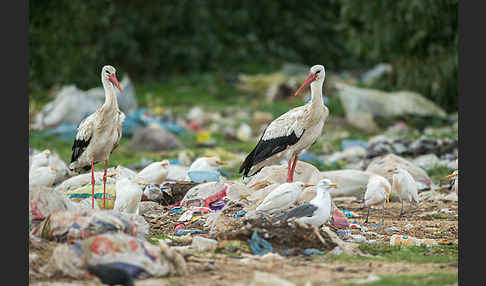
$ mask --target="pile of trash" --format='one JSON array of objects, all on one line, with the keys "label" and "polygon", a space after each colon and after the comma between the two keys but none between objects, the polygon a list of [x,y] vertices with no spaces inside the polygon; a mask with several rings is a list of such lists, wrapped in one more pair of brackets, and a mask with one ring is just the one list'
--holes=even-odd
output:
[{"label": "pile of trash", "polygon": [[[276,215],[256,210],[270,193],[286,183],[287,168],[286,164],[265,167],[253,177],[239,180],[228,180],[219,170],[221,166],[229,164],[216,156],[193,159],[187,154],[179,154],[181,159],[158,162],[146,161],[136,170],[121,166],[109,169],[104,194],[102,172],[95,172],[95,207],[92,208],[91,174],[74,174],[70,172],[62,172],[66,167],[56,154],[48,150],[41,151],[29,150],[30,177],[29,198],[29,236],[32,247],[42,245],[48,241],[57,243],[48,264],[34,272],[41,277],[60,275],[81,279],[89,270],[98,267],[113,267],[135,279],[173,275],[182,275],[187,272],[183,255],[196,252],[215,252],[258,257],[274,256],[278,257],[346,254],[351,255],[362,255],[356,245],[362,243],[376,243],[377,234],[356,222],[357,215],[351,211],[338,207],[332,202],[331,216],[326,226],[318,229],[319,235],[324,238],[324,244],[310,228],[304,228],[293,222],[280,220]],[[338,188],[329,192],[334,200],[344,197],[362,197],[371,176],[381,175],[392,183],[391,174],[387,171],[396,165],[406,170],[422,189],[430,189],[432,185],[426,171],[412,162],[393,154],[374,157],[366,170],[346,170],[321,171],[308,162],[297,161],[294,180],[310,185],[303,188],[289,205],[278,210],[277,214],[309,202],[316,196],[316,184],[323,179],[328,179],[338,184]],[[121,180],[127,180],[140,196],[135,212],[118,208],[119,200],[126,199],[126,195],[120,195],[129,185],[120,186]],[[415,240],[411,242],[403,238],[394,238],[392,243],[398,244],[423,243],[429,245],[438,245],[433,240]],[[37,170],[58,167],[51,180],[36,180],[36,176],[45,176]],[[163,239],[147,241],[147,235],[163,235]],[[55,180],[58,173],[63,175],[62,179]],[[431,199],[431,194],[427,197],[422,196],[423,200]],[[235,162],[242,162],[236,156]],[[103,205],[103,193],[106,201]]]}]

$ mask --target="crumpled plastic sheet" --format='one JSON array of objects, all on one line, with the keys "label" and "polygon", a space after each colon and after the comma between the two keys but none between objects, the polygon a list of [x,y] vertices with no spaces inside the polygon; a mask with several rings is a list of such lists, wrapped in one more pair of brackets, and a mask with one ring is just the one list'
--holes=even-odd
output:
[{"label": "crumpled plastic sheet", "polygon": [[171,267],[168,259],[163,255],[158,247],[149,243],[144,239],[137,238],[123,233],[110,233],[108,234],[101,234],[82,240],[77,240],[70,244],[64,244],[57,246],[54,250],[49,262],[48,268],[52,268],[53,272],[60,272],[65,275],[74,278],[82,278],[86,276],[86,271],[82,268],[87,265],[110,265],[126,271],[135,279],[143,279],[151,277],[159,277],[168,275]]},{"label": "crumpled plastic sheet", "polygon": [[257,231],[254,231],[252,235],[250,240],[247,240],[250,249],[253,254],[259,255],[263,255],[273,251],[273,248],[270,242],[267,241],[258,235]]},{"label": "crumpled plastic sheet", "polygon": [[188,172],[188,175],[191,181],[196,183],[213,182],[219,182],[220,180],[220,174],[218,171],[210,170],[194,170]]},{"label": "crumpled plastic sheet", "polygon": [[85,209],[76,211],[65,210],[52,212],[46,219],[31,231],[32,235],[40,238],[60,242],[72,242],[78,239],[85,239],[99,234],[106,233],[123,232],[136,237],[143,238],[148,232],[149,226],[143,217],[119,212],[114,210],[102,210]]},{"label": "crumpled plastic sheet", "polygon": [[185,129],[173,121],[170,117],[164,116],[165,117],[155,116],[148,116],[146,108],[140,108],[133,112],[127,114],[122,127],[123,134],[129,136],[133,135],[133,134],[136,129],[151,125],[156,125],[176,135],[181,135],[185,133]]},{"label": "crumpled plastic sheet", "polygon": [[60,192],[47,187],[34,187],[29,189],[29,228],[30,230],[36,226],[37,224],[41,222],[53,212],[61,210],[69,210],[74,211],[78,209],[78,207]]}]

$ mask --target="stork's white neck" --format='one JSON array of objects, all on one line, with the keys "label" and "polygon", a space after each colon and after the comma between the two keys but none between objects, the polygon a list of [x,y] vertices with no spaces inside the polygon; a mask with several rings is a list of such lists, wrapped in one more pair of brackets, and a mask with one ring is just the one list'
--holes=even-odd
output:
[{"label": "stork's white neck", "polygon": [[311,105],[314,106],[321,106],[323,105],[322,94],[323,80],[321,81],[316,81],[312,82],[310,86],[311,88]]},{"label": "stork's white neck", "polygon": [[104,88],[105,94],[105,102],[103,106],[106,108],[116,108],[118,109],[117,99],[114,88],[113,84],[107,79],[102,76],[102,83]]}]

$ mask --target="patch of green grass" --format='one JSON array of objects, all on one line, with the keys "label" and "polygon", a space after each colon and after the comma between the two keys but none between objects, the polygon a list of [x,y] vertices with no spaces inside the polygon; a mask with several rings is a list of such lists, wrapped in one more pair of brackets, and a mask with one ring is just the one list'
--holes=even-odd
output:
[{"label": "patch of green grass", "polygon": [[444,181],[444,177],[452,173],[454,170],[446,166],[439,166],[437,165],[432,168],[428,170],[427,169],[427,174],[428,174],[432,181],[440,182],[442,178]]},{"label": "patch of green grass", "polygon": [[365,253],[372,255],[371,257],[363,256],[352,256],[344,255],[328,256],[323,259],[330,261],[342,261],[349,262],[370,261],[406,262],[413,263],[453,263],[458,261],[458,247],[454,245],[435,246],[431,247],[423,246],[393,246],[377,244],[377,245],[362,244],[359,248]]},{"label": "patch of green grass", "polygon": [[379,275],[380,280],[373,282],[359,284],[357,283],[348,283],[340,284],[340,286],[350,286],[357,285],[376,286],[387,285],[406,286],[410,285],[419,286],[436,286],[453,285],[458,282],[458,274],[449,272],[431,272],[433,273],[428,273],[409,275]]},{"label": "patch of green grass", "polygon": [[176,237],[171,237],[167,235],[163,234],[148,234],[146,238],[148,242],[152,243],[153,244],[158,244],[158,239],[163,240],[168,239],[177,242],[183,242],[183,240]]}]

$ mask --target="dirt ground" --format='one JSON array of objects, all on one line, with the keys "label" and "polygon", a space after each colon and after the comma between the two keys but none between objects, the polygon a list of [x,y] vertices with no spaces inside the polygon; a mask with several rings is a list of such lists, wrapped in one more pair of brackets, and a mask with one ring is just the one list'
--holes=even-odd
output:
[{"label": "dirt ground", "polygon": [[[419,264],[400,262],[346,262],[340,261],[324,262],[312,256],[283,256],[273,259],[262,259],[245,252],[228,255],[228,253],[203,253],[185,256],[188,267],[188,275],[181,277],[137,280],[135,285],[282,285],[286,285],[282,281],[271,284],[272,278],[259,276],[258,272],[269,273],[299,285],[332,285],[372,278],[376,275],[389,275],[416,274],[434,272],[445,272],[458,273],[458,263],[431,263]],[[405,216],[399,217],[400,202],[390,202],[386,208],[384,226],[375,225],[381,223],[381,210],[371,210],[369,223],[364,224],[367,209],[360,209],[360,203],[347,201],[340,201],[335,203],[341,210],[345,209],[350,210],[359,216],[348,220],[367,227],[368,232],[355,232],[364,236],[368,240],[375,240],[379,243],[389,244],[390,238],[393,234],[407,235],[422,238],[432,238],[457,245],[458,241],[458,202],[434,201],[424,201],[414,210],[412,220],[407,212]],[[280,255],[290,243],[294,243],[293,247],[321,249],[327,256],[329,246],[322,246],[311,231],[287,228],[287,233],[277,228],[270,229],[253,222],[251,230],[258,229],[268,233],[265,237]],[[40,273],[40,267],[46,263],[56,243],[50,243],[41,248],[30,246],[29,253],[38,254],[38,259],[30,264],[29,279],[33,285],[59,285],[66,283],[73,285],[102,285],[96,278],[90,277],[85,280],[74,280],[61,277],[46,277]],[[150,233],[174,234],[174,228],[178,223],[175,219],[182,214],[166,212],[161,217],[146,215],[146,220],[151,224]],[[224,239],[247,239],[252,232],[239,230],[240,232],[224,231],[212,236],[220,241]],[[197,220],[190,224],[185,225],[186,229],[202,229],[203,222]],[[161,206],[151,211],[157,213],[163,213],[170,208]],[[239,208],[235,207],[226,216],[231,217]],[[259,279],[267,284],[257,283]],[[202,236],[211,237],[207,232]],[[172,245],[185,245],[179,242]],[[57,281],[62,284],[49,284]],[[228,225],[230,230],[235,225]],[[386,229],[393,226],[397,229]],[[406,203],[405,210],[409,207]]]}]

